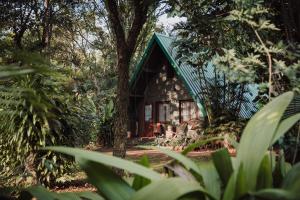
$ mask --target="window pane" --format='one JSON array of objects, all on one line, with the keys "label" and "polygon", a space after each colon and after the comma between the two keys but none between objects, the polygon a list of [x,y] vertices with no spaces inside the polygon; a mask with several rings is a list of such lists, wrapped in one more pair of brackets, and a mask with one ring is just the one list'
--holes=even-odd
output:
[{"label": "window pane", "polygon": [[151,121],[152,117],[152,105],[145,105],[145,121]]},{"label": "window pane", "polygon": [[168,121],[170,121],[170,107],[168,103],[163,103],[159,104],[158,110],[159,112],[159,121],[163,122]]},{"label": "window pane", "polygon": [[189,121],[189,120],[198,118],[198,108],[195,102],[189,101],[183,101],[183,103],[182,101],[180,105],[181,113],[181,120],[184,121]]},{"label": "window pane", "polygon": [[190,101],[191,106],[190,104],[191,110],[191,119],[195,119],[199,117],[197,115],[198,111],[197,113],[198,109],[198,108],[196,104],[197,103],[191,102]]},{"label": "window pane", "polygon": [[188,121],[189,119],[189,102],[182,102],[181,105],[181,111],[182,121]]}]

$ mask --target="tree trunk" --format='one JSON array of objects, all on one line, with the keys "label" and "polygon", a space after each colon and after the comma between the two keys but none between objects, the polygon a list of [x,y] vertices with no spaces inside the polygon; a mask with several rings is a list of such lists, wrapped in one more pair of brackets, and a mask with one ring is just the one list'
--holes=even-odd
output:
[{"label": "tree trunk", "polygon": [[22,49],[22,39],[23,35],[17,34],[15,34],[14,38],[14,42],[15,46],[19,49]]},{"label": "tree trunk", "polygon": [[[121,51],[124,53],[118,56],[118,65],[117,63],[118,71],[118,79],[117,92],[116,111],[117,115],[116,116],[116,120],[114,126],[114,140],[113,155],[119,157],[124,158],[126,154],[126,142],[128,121],[128,117],[129,95],[129,72],[130,56],[126,54],[125,51]],[[124,54],[127,56],[122,57]]]},{"label": "tree trunk", "polygon": [[51,32],[51,26],[50,19],[51,11],[50,4],[50,0],[44,0],[44,8],[43,25],[43,30],[42,39],[41,43],[42,49],[47,49],[47,46],[48,48],[50,44]]}]

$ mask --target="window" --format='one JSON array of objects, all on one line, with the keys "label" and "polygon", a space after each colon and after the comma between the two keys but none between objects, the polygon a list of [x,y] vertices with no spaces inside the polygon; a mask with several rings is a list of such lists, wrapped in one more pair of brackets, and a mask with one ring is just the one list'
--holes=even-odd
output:
[{"label": "window", "polygon": [[161,122],[166,122],[170,121],[170,107],[169,103],[159,103],[158,106],[158,121]]},{"label": "window", "polygon": [[152,120],[152,106],[150,103],[149,105],[145,105],[145,121],[148,122]]},{"label": "window", "polygon": [[191,101],[181,101],[180,104],[180,120],[185,122],[190,120],[193,119],[197,119],[199,116],[198,108],[195,102]]},{"label": "window", "polygon": [[173,68],[169,65],[167,65],[166,68],[167,78],[172,79],[173,78],[175,74]]}]

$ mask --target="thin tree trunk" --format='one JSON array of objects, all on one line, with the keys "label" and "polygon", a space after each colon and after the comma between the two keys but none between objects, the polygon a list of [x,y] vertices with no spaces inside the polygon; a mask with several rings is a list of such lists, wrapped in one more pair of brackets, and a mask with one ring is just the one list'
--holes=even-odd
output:
[{"label": "thin tree trunk", "polygon": [[14,39],[15,46],[19,49],[22,49],[22,40],[23,34],[15,34]]},{"label": "thin tree trunk", "polygon": [[43,49],[48,48],[50,44],[51,30],[50,17],[51,11],[50,4],[50,0],[44,0],[44,8],[43,25],[43,31],[41,45]]}]

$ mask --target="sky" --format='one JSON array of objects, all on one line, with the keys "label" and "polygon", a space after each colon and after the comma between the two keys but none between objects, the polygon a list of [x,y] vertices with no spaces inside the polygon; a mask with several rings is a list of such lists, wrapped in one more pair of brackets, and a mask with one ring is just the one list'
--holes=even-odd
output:
[{"label": "sky", "polygon": [[168,29],[172,29],[175,24],[177,23],[185,20],[184,18],[175,16],[176,17],[168,17],[167,14],[163,14],[165,15],[161,15],[158,20],[157,24],[160,25],[162,25]]}]

